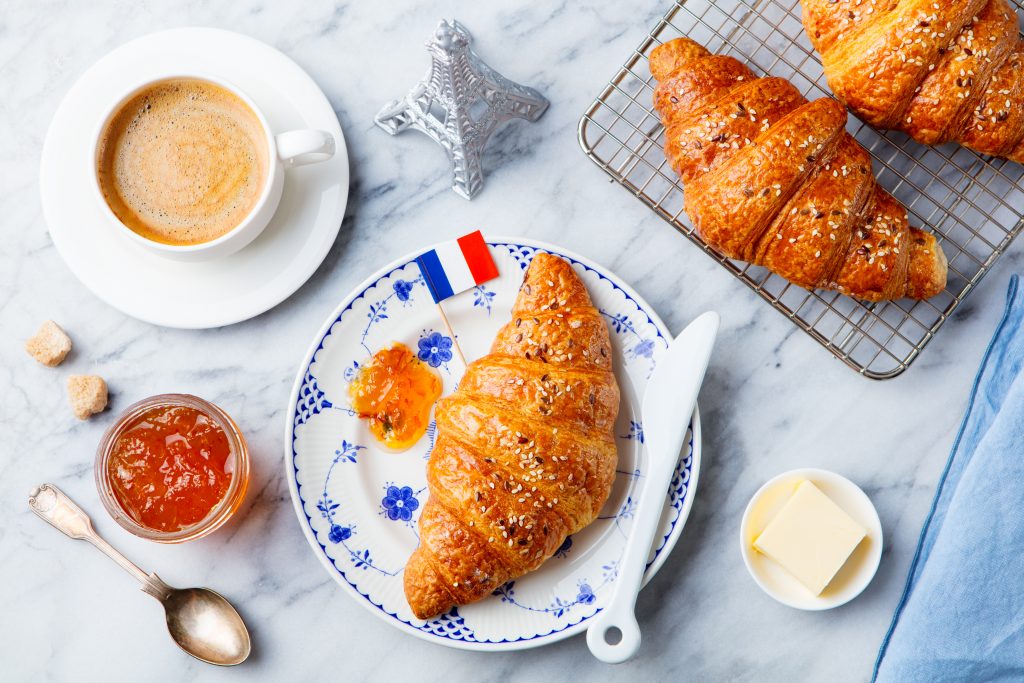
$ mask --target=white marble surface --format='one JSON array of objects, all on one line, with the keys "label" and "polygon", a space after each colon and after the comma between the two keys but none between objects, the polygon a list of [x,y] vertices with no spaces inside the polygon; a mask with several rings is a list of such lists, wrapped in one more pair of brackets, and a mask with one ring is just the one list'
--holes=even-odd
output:
[{"label": "white marble surface", "polygon": [[[1006,280],[1021,264],[1019,246],[1000,262],[908,373],[881,384],[856,376],[604,176],[578,149],[577,117],[666,6],[661,0],[538,3],[370,2],[49,2],[6,0],[0,13],[0,125],[7,142],[0,164],[0,652],[3,680],[405,680],[864,680],[891,617],[926,509],[963,410],[971,378],[1001,309]],[[702,396],[705,466],[692,517],[671,559],[638,601],[645,639],[639,659],[613,669],[594,662],[579,637],[530,653],[478,655],[445,649],[400,634],[359,607],[331,580],[307,546],[289,501],[281,463],[284,413],[294,373],[312,335],[343,294],[381,264],[422,244],[479,226],[494,234],[524,234],[564,245],[614,269],[652,303],[674,330],[708,307],[723,313],[723,334]],[[160,329],[125,317],[82,289],[61,261],[45,229],[38,197],[38,160],[48,121],[65,91],[89,64],[120,43],[148,32],[180,25],[208,25],[238,30],[274,44],[310,71],[335,106],[348,140],[353,176],[348,214],[329,258],[306,285],[275,310],[244,323],[203,333]],[[238,522],[210,538],[178,547],[163,547],[131,537],[106,517],[96,497],[92,469],[94,446],[115,413],[136,399],[166,391],[190,391],[220,403],[241,423],[255,454],[255,481]],[[766,478],[799,465],[832,468],[862,485],[878,507],[888,540],[879,575],[859,600],[829,613],[802,613],[774,603],[747,577],[736,545],[740,515],[749,497]],[[426,65],[422,42],[440,17],[455,15],[475,33],[479,52],[498,69],[547,93],[553,105],[538,125],[511,124],[498,133],[487,156],[488,187],[472,204],[450,192],[444,157],[425,139],[411,132],[392,140],[371,123],[377,108],[418,80]],[[99,552],[60,536],[30,514],[24,501],[33,484],[55,481],[93,513],[98,529],[132,558],[176,585],[213,585],[235,601],[254,631],[254,655],[244,667],[221,671],[185,657],[166,640],[159,607]],[[112,410],[84,424],[72,418],[63,391],[70,372],[99,372],[112,387]],[[41,367],[24,355],[21,342],[48,316],[64,324],[76,340],[75,352],[58,371]]]}]

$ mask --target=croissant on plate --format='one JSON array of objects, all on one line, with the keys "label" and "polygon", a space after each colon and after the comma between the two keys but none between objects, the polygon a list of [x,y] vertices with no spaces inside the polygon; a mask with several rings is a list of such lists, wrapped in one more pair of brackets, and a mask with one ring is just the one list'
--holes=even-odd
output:
[{"label": "croissant on plate", "polygon": [[684,208],[704,241],[728,257],[761,265],[802,287],[829,289],[870,301],[932,297],[945,288],[948,261],[933,235],[909,226],[907,212],[893,197],[878,187],[871,170],[871,157],[845,130],[847,115],[841,104],[827,97],[809,103],[792,84],[781,78],[759,78],[733,57],[713,55],[690,39],[678,38],[655,48],[650,55],[650,71],[659,82],[653,100],[665,126],[665,157],[684,182]]},{"label": "croissant on plate", "polygon": [[821,55],[825,74],[832,90],[856,115],[874,127],[903,131],[922,144],[936,144],[954,141],[981,153],[1024,162],[1024,52],[1020,38],[1017,15],[1006,0],[802,0],[804,25],[814,46]]},{"label": "croissant on plate", "polygon": [[536,569],[556,551],[568,536],[594,521],[610,492],[618,460],[613,428],[618,411],[619,392],[613,372],[608,328],[572,267],[560,257],[538,252],[528,270],[512,311],[512,319],[498,332],[489,354],[471,363],[454,394],[439,401],[436,407],[437,438],[427,466],[428,498],[419,521],[420,544],[406,564],[404,580],[405,595],[416,617],[427,620],[454,607],[482,599],[504,583]]}]

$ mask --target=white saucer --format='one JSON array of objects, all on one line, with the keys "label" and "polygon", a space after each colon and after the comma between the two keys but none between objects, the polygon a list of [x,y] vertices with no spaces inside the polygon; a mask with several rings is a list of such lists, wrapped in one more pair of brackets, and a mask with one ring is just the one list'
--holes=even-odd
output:
[{"label": "white saucer", "polygon": [[[157,325],[185,328],[210,328],[245,320],[270,309],[292,294],[310,277],[328,253],[343,220],[349,187],[348,158],[344,138],[330,102],[311,78],[297,64],[277,50],[250,37],[219,29],[181,28],[150,34],[117,48],[88,69],[70,89],[51,122],[43,150],[40,182],[44,214],[56,248],[77,278],[97,296],[128,315]],[[334,134],[338,150],[330,161],[288,170],[283,198],[271,223],[252,244],[230,257],[199,263],[176,263],[144,250],[110,229],[91,194],[87,174],[92,173],[92,134],[105,110],[127,84],[177,68],[215,74],[243,89],[258,104],[276,133],[299,128],[318,128]]]},{"label": "white saucer", "polygon": [[[845,604],[861,593],[874,577],[880,562],[883,544],[882,528],[877,512],[867,495],[854,483],[838,474],[820,469],[797,469],[778,475],[762,486],[752,498],[743,515],[740,532],[740,546],[745,565],[757,584],[772,598],[791,607],[804,610],[826,610]],[[753,542],[790,497],[800,480],[809,480],[842,509],[868,531],[867,536],[858,546],[833,580],[819,596],[815,596],[802,584],[774,561],[753,549]]]}]

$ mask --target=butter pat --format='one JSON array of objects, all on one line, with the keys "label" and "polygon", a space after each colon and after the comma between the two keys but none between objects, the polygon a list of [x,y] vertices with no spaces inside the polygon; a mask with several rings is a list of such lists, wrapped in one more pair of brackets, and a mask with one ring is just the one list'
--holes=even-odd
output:
[{"label": "butter pat", "polygon": [[817,597],[835,576],[868,532],[811,482],[804,480],[798,486],[795,492],[754,542],[754,548],[779,564],[808,588]]}]

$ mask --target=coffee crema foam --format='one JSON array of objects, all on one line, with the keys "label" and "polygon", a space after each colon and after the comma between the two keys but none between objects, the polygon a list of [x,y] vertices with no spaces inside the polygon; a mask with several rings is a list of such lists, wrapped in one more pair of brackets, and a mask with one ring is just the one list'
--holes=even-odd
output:
[{"label": "coffee crema foam", "polygon": [[101,136],[97,152],[96,171],[105,200],[120,221],[144,238],[171,245],[192,245],[211,241],[236,228],[258,203],[268,178],[268,148],[265,131],[253,110],[233,92],[208,81],[189,77],[156,82],[129,99],[111,118]]}]

